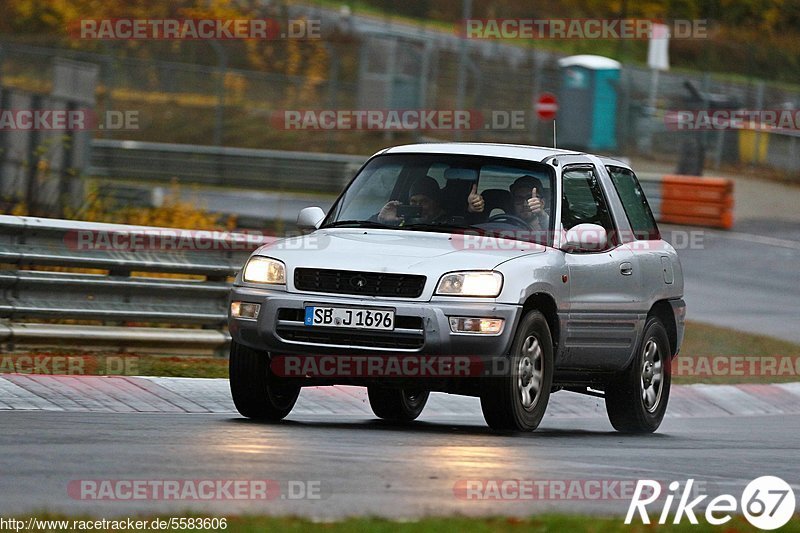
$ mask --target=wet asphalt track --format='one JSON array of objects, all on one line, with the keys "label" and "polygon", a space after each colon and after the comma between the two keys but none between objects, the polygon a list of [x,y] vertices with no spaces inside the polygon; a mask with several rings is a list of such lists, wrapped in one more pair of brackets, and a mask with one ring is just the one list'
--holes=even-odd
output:
[{"label": "wet asphalt track", "polygon": [[778,221],[763,220],[738,223],[735,231],[730,232],[697,228],[661,225],[664,237],[676,247],[683,267],[688,320],[703,322],[758,334],[762,334],[800,343],[800,267],[800,225]]},{"label": "wet asphalt track", "polygon": [[[606,500],[587,499],[506,501],[465,499],[454,488],[466,480],[498,479],[614,481],[647,478],[665,481],[696,479],[712,494],[739,493],[750,479],[769,474],[781,476],[792,484],[799,495],[800,415],[699,418],[668,418],[656,435],[632,436],[615,433],[601,412],[582,418],[546,418],[537,433],[501,435],[491,433],[475,410],[458,416],[426,415],[408,427],[392,426],[365,415],[299,414],[275,425],[247,421],[230,414],[140,414],[14,411],[0,413],[3,430],[0,436],[0,515],[45,509],[103,517],[188,510],[210,515],[249,513],[294,514],[321,519],[363,514],[405,518],[458,513],[469,515],[525,515],[547,510],[618,515],[626,512],[629,501],[612,495]],[[68,496],[68,482],[83,479],[267,479],[279,482],[282,496],[270,500],[193,502],[179,501],[85,501]],[[320,499],[287,500],[289,482],[318,482]]]}]

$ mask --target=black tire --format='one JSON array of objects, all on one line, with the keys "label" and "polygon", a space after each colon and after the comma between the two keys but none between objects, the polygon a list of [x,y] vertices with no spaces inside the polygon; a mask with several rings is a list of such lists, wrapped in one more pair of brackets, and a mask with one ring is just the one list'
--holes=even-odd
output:
[{"label": "black tire", "polygon": [[415,420],[422,412],[427,402],[429,395],[429,391],[411,391],[404,389],[375,386],[368,386],[369,403],[374,414],[382,419],[399,422],[407,422]]},{"label": "black tire", "polygon": [[[517,330],[508,359],[508,367],[502,376],[488,378],[480,396],[482,412],[487,423],[492,429],[500,431],[532,431],[538,427],[547,408],[553,379],[553,345],[550,330],[545,318],[539,311],[531,311],[522,318]],[[529,391],[526,397],[524,390]]]},{"label": "black tire", "polygon": [[233,401],[239,413],[248,418],[269,421],[277,421],[286,417],[291,411],[295,404],[300,391],[300,387],[288,385],[280,378],[276,376],[271,372],[268,353],[255,350],[232,341],[230,350],[229,365],[230,385]]},{"label": "black tire", "polygon": [[[612,426],[618,431],[633,433],[652,433],[659,427],[667,408],[671,383],[671,362],[672,356],[667,332],[659,319],[655,317],[649,317],[646,323],[641,341],[637,347],[634,358],[629,367],[608,384],[605,391],[606,409]],[[650,369],[645,369],[646,363]]]}]

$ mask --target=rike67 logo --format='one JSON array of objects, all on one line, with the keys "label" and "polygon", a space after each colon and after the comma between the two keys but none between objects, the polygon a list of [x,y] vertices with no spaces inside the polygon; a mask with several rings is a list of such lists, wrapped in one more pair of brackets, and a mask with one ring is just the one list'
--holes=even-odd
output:
[{"label": "rike67 logo", "polygon": [[[705,503],[705,520],[712,525],[723,525],[732,519],[731,514],[740,510],[751,525],[763,530],[774,530],[787,524],[794,514],[796,503],[795,495],[790,485],[781,478],[773,476],[762,476],[750,482],[745,488],[739,500],[729,494],[720,495]],[[657,523],[662,525],[667,523],[670,515],[673,514],[672,524],[680,524],[684,517],[692,524],[699,524],[694,510],[702,506],[709,495],[700,495],[690,501],[693,495],[694,479],[688,479],[682,490],[679,481],[670,482]],[[639,480],[625,519],[625,524],[631,524],[637,511],[643,524],[651,524],[648,505],[660,500],[662,489],[659,482],[651,480]],[[673,512],[673,504],[677,497],[678,502]]]}]

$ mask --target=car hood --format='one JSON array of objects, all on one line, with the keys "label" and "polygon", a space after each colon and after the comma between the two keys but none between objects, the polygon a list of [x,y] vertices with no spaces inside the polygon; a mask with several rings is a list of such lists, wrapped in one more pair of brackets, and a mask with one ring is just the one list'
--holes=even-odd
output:
[{"label": "car hood", "polygon": [[525,255],[541,253],[547,249],[543,246],[504,239],[468,235],[398,230],[336,228],[324,230],[319,230],[309,235],[279,240],[259,248],[255,253],[284,261],[290,271],[295,267],[307,267],[384,272],[433,274],[434,270],[440,272],[475,269],[492,269],[505,261]]}]

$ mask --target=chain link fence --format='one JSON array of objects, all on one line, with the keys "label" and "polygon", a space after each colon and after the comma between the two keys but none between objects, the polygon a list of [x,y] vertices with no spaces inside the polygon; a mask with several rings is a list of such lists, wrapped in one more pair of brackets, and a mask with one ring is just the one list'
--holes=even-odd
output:
[{"label": "chain link fence", "polygon": [[[0,74],[3,86],[47,93],[52,88],[50,71],[55,58],[66,58],[98,65],[97,110],[135,110],[138,115],[137,127],[93,132],[99,138],[361,154],[370,153],[388,144],[426,140],[467,140],[551,145],[553,138],[552,123],[538,120],[533,108],[537,97],[544,92],[561,93],[563,73],[557,62],[563,54],[527,47],[473,40],[463,41],[437,30],[397,31],[390,27],[361,30],[351,39],[323,42],[324,67],[316,76],[282,74],[229,68],[225,49],[219,47],[205,65],[174,61],[162,56],[155,61],[114,55],[0,42]],[[663,71],[654,86],[653,72],[643,66],[623,64],[617,89],[617,156],[642,155],[677,159],[687,142],[702,142],[710,163],[764,162],[763,140],[758,132],[714,131],[698,134],[668,130],[666,113],[694,105],[687,81],[704,95],[720,95],[742,109],[797,109],[800,105],[800,87],[708,73]],[[288,109],[300,110],[417,109],[440,110],[466,109],[480,111],[483,123],[467,131],[384,131],[344,130],[314,131],[286,129],[274,124],[274,115]],[[783,165],[796,172],[787,143]],[[513,113],[524,117],[510,126],[507,118]]]}]

